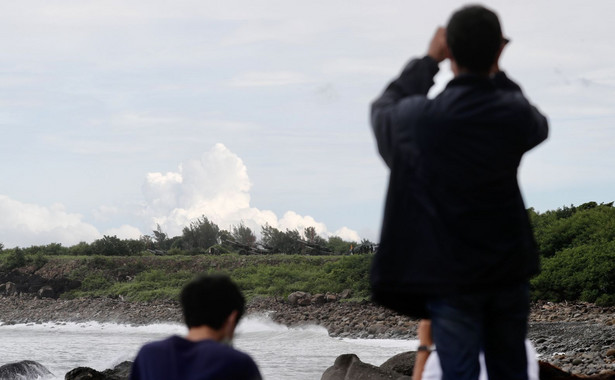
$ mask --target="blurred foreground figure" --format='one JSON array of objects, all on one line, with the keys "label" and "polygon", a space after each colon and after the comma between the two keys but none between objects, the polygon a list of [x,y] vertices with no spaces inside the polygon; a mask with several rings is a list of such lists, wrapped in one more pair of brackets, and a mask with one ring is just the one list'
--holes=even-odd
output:
[{"label": "blurred foreground figure", "polygon": [[[433,342],[431,332],[431,321],[423,319],[418,323],[417,332],[419,343],[419,349],[417,353],[413,371],[412,380],[442,380],[442,372],[437,350],[433,348]],[[527,362],[527,372],[528,380],[539,380],[539,365],[535,349],[530,341],[526,338],[525,342]],[[481,351],[479,358],[480,367],[479,380],[488,380],[487,375],[484,356]]]},{"label": "blurred foreground figure", "polygon": [[[527,365],[525,345],[529,308],[528,279],[538,271],[538,258],[528,217],[517,181],[517,170],[523,154],[547,138],[548,121],[524,96],[520,88],[499,69],[500,56],[508,41],[503,35],[497,14],[481,6],[467,6],[454,13],[447,26],[436,31],[425,57],[412,60],[372,105],[371,121],[380,153],[391,171],[379,249],[373,261],[371,282],[374,301],[404,314],[431,319],[434,342],[441,362],[444,380],[477,379],[479,374],[479,352],[483,351],[488,375],[491,380],[527,379]],[[449,58],[454,77],[440,94],[431,100],[427,96],[440,62]]]},{"label": "blurred foreground figure", "polygon": [[185,322],[189,329],[187,337],[173,336],[164,340],[146,344],[139,352],[133,364],[131,380],[227,380],[231,379],[244,380],[260,380],[261,376],[255,362],[246,354],[230,347],[237,323],[245,311],[245,300],[236,285],[227,276],[204,276],[184,286],[180,298]]}]

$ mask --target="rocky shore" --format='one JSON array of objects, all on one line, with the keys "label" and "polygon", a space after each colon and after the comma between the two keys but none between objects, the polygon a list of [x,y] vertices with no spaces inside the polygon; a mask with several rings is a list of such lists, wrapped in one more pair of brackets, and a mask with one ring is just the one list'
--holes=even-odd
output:
[{"label": "rocky shore", "polygon": [[[529,337],[537,348],[541,360],[551,363],[570,373],[592,375],[608,370],[615,370],[615,307],[605,308],[585,303],[541,303],[532,304],[530,320]],[[332,337],[415,339],[417,321],[402,316],[368,302],[346,302],[342,301],[315,303],[303,306],[291,304],[288,300],[264,299],[253,299],[248,306],[248,314],[265,314],[278,323],[291,326],[315,324],[326,327]],[[40,323],[49,321],[78,322],[95,321],[139,325],[160,322],[181,322],[181,313],[176,302],[131,303],[120,299],[96,298],[67,300],[35,297],[27,294],[0,297],[0,323],[6,324],[23,323]]]}]

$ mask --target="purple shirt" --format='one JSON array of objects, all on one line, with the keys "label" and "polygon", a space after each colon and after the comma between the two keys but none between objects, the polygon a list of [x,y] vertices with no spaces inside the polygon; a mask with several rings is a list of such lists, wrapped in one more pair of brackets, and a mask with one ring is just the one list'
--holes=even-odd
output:
[{"label": "purple shirt", "polygon": [[133,364],[130,380],[227,380],[231,379],[238,380],[258,380],[262,378],[256,364],[250,356],[227,345],[211,340],[204,340],[195,342],[176,336],[172,336],[167,339],[146,344],[139,352]]}]

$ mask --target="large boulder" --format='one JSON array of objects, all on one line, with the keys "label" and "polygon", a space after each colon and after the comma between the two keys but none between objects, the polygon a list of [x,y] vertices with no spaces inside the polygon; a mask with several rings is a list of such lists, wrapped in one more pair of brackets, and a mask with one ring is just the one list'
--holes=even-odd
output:
[{"label": "large boulder", "polygon": [[0,379],[21,379],[25,380],[36,379],[44,379],[53,375],[45,366],[35,361],[27,360],[11,363],[0,366]]},{"label": "large boulder", "polygon": [[291,305],[306,305],[306,299],[308,303],[308,306],[311,302],[311,294],[306,292],[298,291],[292,293],[288,295],[288,300]]},{"label": "large boulder", "polygon": [[383,363],[379,368],[388,371],[392,371],[409,376],[412,376],[413,371],[416,359],[416,351],[410,351],[395,355]]},{"label": "large boulder", "polygon": [[88,367],[78,367],[68,372],[65,376],[65,380],[128,380],[130,377],[132,362],[126,360],[112,369],[108,369],[102,372],[96,370]]},{"label": "large boulder", "polygon": [[65,376],[65,380],[106,380],[106,376],[102,373],[89,367],[78,367],[68,372]]},{"label": "large boulder", "polygon": [[411,380],[411,376],[403,375],[397,372],[383,369],[363,362],[354,354],[345,354],[339,356],[335,361],[334,365],[326,370],[322,375],[321,380]]},{"label": "large boulder", "polygon": [[107,376],[106,380],[129,380],[132,367],[132,361],[124,361],[112,369],[103,370],[103,374]]}]

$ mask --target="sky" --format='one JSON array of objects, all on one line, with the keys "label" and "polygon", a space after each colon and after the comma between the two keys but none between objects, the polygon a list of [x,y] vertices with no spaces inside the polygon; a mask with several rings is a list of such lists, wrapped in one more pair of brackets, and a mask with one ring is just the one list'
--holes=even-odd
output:
[{"label": "sky", "polygon": [[[465,3],[460,1],[266,0],[130,1],[24,0],[0,4],[0,243],[7,247],[60,243],[66,246],[111,235],[130,239],[151,234],[158,224],[170,236],[180,235],[182,228],[203,214],[225,230],[242,222],[258,234],[265,223],[282,230],[313,226],[324,238],[335,235],[348,240],[378,240],[388,172],[377,152],[369,121],[369,105],[410,58],[423,56],[437,26],[445,25],[451,13]],[[528,99],[550,118],[550,138],[524,157],[518,176],[527,206],[541,212],[588,201],[607,202],[615,201],[615,51],[613,47],[615,3],[611,0],[579,1],[493,1],[482,3],[499,13],[504,32],[512,41],[504,52],[500,67],[521,85]],[[442,63],[431,95],[438,93],[452,76],[447,63]]]}]

